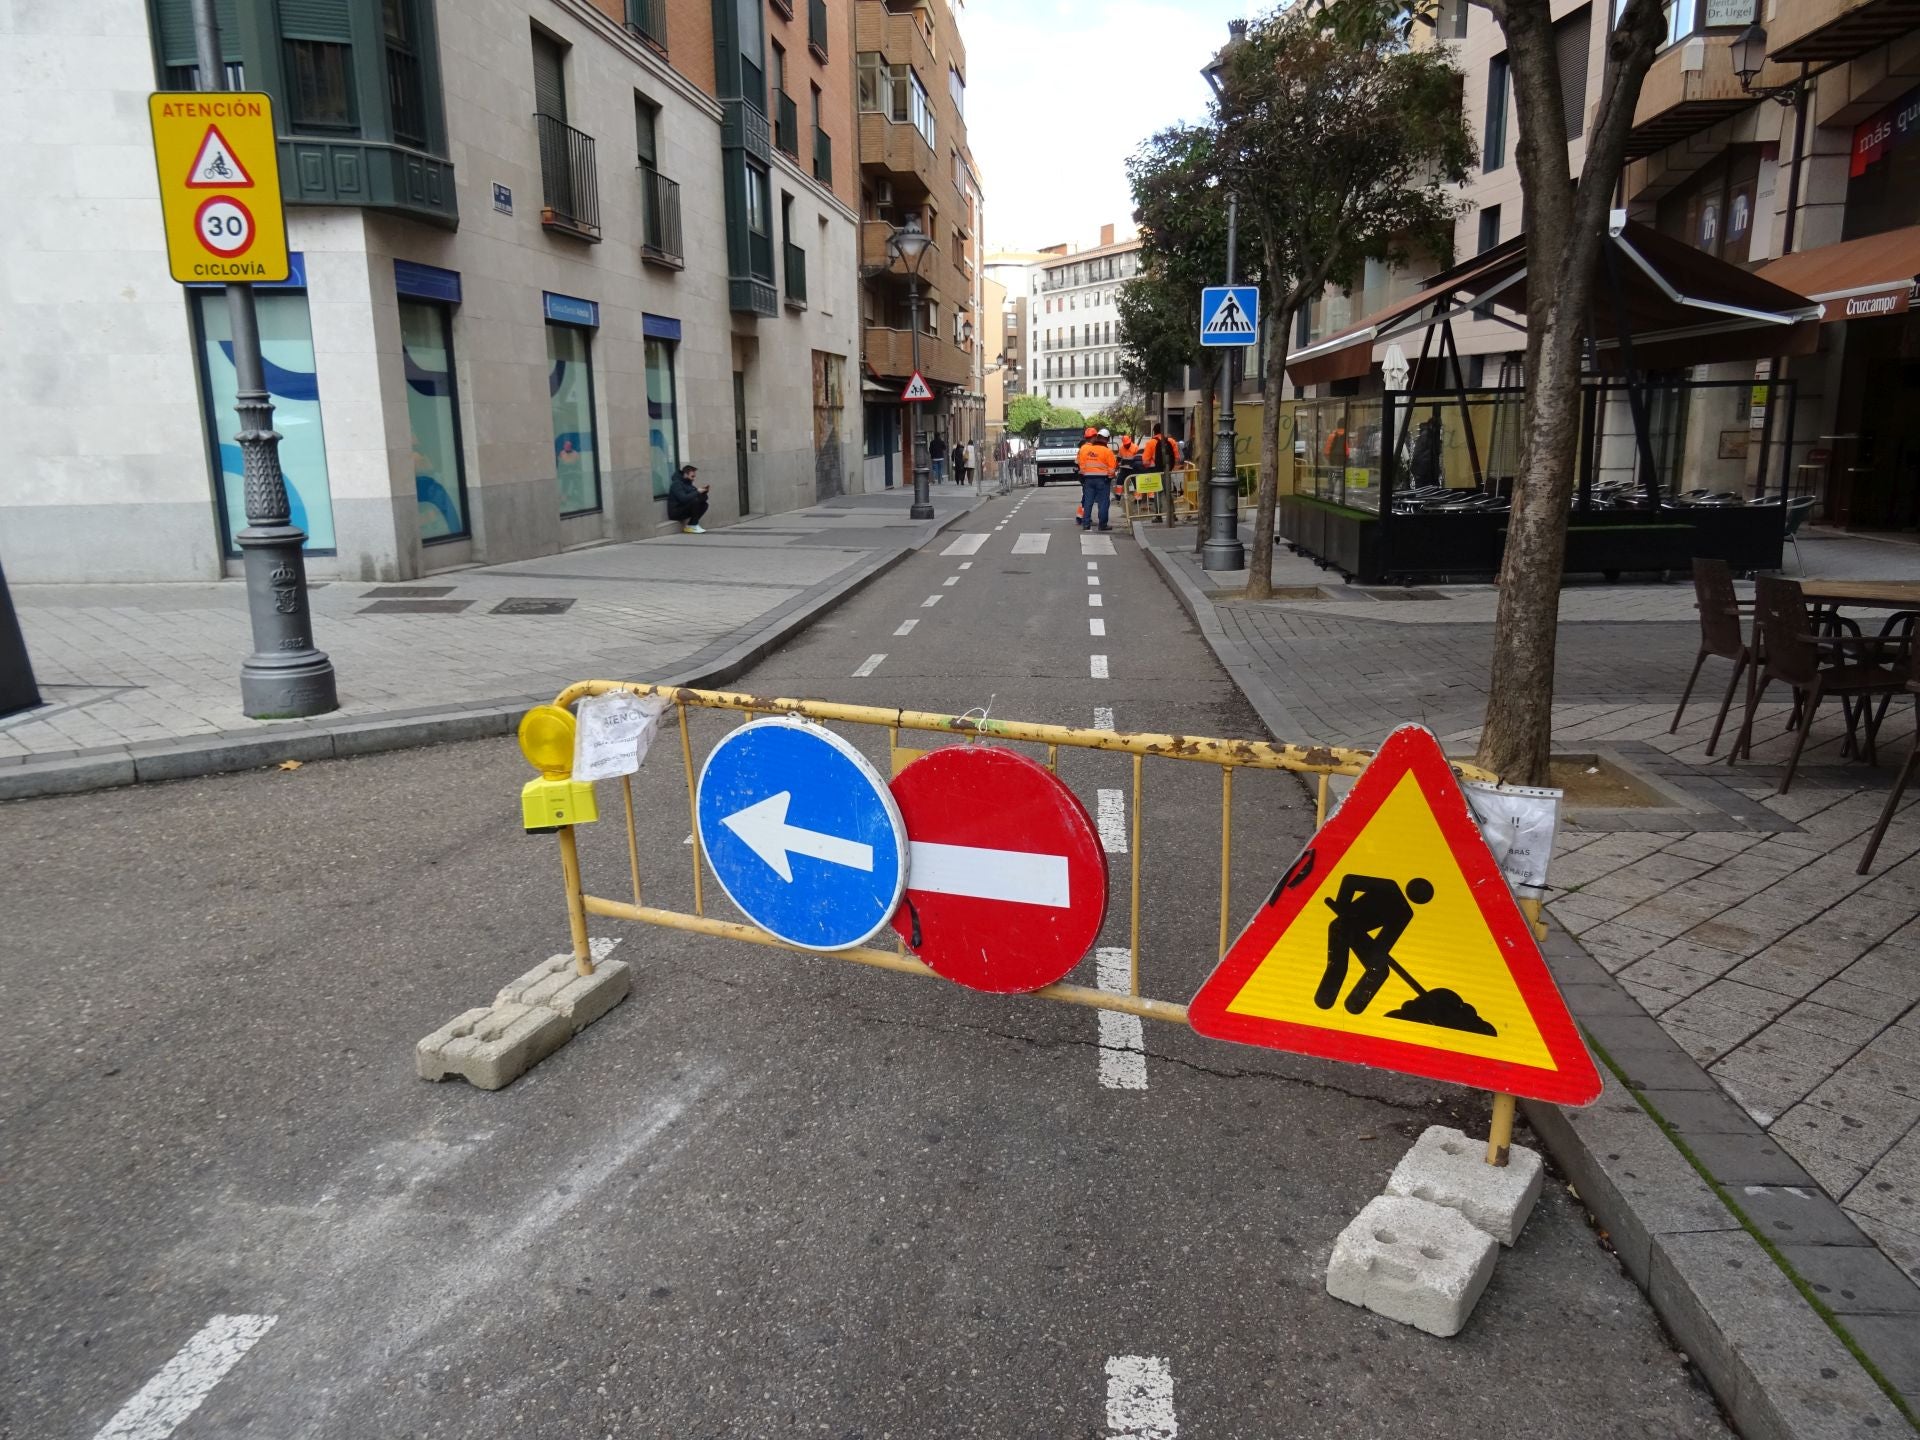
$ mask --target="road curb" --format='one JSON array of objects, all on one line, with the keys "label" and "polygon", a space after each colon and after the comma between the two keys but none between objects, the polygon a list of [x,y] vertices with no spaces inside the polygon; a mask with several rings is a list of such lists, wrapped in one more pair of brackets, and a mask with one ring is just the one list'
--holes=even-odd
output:
[{"label": "road curb", "polygon": [[[1674,1340],[1695,1365],[1745,1440],[1822,1440],[1907,1433],[1913,1423],[1889,1397],[1881,1378],[1898,1383],[1880,1355],[1899,1358],[1868,1326],[1815,1307],[1810,1296],[1831,1288],[1799,1266],[1803,1247],[1813,1264],[1878,1253],[1828,1227],[1797,1251],[1793,1266],[1781,1252],[1794,1236],[1772,1233],[1733,1196],[1781,1191],[1848,1220],[1815,1186],[1740,1184],[1688,1148],[1687,1095],[1702,1109],[1725,1096],[1716,1083],[1573,938],[1556,925],[1546,945],[1548,961],[1576,1019],[1599,1052],[1605,1088],[1599,1101],[1582,1111],[1523,1101],[1528,1119]],[[1271,685],[1224,629],[1213,601],[1174,563],[1150,546],[1136,525],[1136,539],[1274,739],[1314,743],[1320,739],[1298,724]],[[1862,1317],[1920,1326],[1920,1312]],[[1878,1379],[1861,1361],[1862,1354],[1882,1372]]]},{"label": "road curb", "polygon": [[[257,730],[75,752],[45,759],[0,764],[0,801],[64,795],[264,767],[288,760],[313,761],[345,758],[510,734],[527,707],[551,700],[551,692],[532,692],[454,706],[387,712],[336,722],[291,722]],[[724,684],[925,546],[992,496],[987,496],[932,522],[919,538],[874,555],[801,594],[748,627],[684,658],[668,674],[641,678],[668,685],[709,687]]]}]

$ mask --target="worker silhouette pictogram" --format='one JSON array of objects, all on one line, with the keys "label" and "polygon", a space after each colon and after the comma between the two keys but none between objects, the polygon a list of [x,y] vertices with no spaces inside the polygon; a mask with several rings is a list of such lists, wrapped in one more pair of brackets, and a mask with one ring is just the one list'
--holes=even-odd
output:
[{"label": "worker silhouette pictogram", "polygon": [[1349,955],[1359,960],[1363,973],[1344,1001],[1348,1014],[1364,1014],[1392,972],[1398,974],[1415,992],[1415,997],[1384,1017],[1490,1035],[1498,1032],[1451,989],[1423,987],[1392,952],[1415,918],[1414,905],[1425,905],[1434,898],[1434,887],[1427,879],[1415,877],[1402,886],[1393,880],[1355,874],[1343,875],[1337,894],[1323,901],[1335,914],[1328,927],[1327,966],[1313,999],[1321,1010],[1333,1009],[1349,972]]}]

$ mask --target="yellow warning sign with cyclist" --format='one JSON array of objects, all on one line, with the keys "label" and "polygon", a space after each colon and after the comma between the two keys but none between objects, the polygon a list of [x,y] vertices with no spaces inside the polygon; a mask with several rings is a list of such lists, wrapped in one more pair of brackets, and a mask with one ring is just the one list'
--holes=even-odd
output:
[{"label": "yellow warning sign with cyclist", "polygon": [[275,282],[289,278],[289,258],[270,96],[255,92],[157,92],[149,95],[151,123],[171,276],[181,283]]}]

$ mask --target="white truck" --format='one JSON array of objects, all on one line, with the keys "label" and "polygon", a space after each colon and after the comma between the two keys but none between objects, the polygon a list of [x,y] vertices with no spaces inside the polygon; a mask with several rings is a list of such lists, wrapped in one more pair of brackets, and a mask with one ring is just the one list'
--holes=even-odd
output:
[{"label": "white truck", "polygon": [[1077,457],[1084,435],[1083,427],[1042,429],[1035,443],[1036,483],[1043,487],[1051,480],[1060,480],[1076,486],[1079,482]]}]

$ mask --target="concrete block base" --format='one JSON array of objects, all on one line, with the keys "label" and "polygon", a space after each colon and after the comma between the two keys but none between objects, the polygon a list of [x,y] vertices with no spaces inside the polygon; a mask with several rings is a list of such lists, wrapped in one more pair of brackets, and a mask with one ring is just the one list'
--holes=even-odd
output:
[{"label": "concrete block base", "polygon": [[1508,1166],[1496,1168],[1485,1163],[1486,1141],[1472,1139],[1453,1127],[1434,1126],[1427,1129],[1397,1165],[1386,1185],[1386,1195],[1415,1198],[1456,1210],[1478,1228],[1508,1247],[1515,1244],[1540,1194],[1544,1177],[1540,1154],[1520,1145],[1511,1146]]},{"label": "concrete block base", "polygon": [[422,1079],[436,1081],[457,1076],[486,1091],[502,1088],[564,1045],[569,1039],[625,999],[631,988],[631,970],[623,961],[602,961],[591,976],[578,975],[571,954],[552,957],[503,988],[492,1005],[467,1011],[416,1044],[416,1069]]},{"label": "concrete block base", "polygon": [[1374,1198],[1337,1239],[1330,1259],[1326,1283],[1329,1295],[1438,1336],[1453,1336],[1463,1328],[1492,1276],[1499,1247],[1490,1235],[1468,1222],[1459,1211],[1418,1199],[1384,1195]]}]

